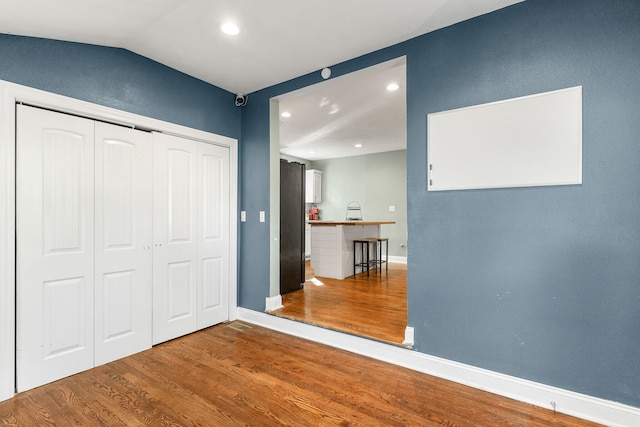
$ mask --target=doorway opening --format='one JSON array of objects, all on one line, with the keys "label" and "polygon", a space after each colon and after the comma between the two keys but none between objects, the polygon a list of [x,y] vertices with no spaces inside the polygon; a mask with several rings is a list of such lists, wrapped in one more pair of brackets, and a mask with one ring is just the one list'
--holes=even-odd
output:
[{"label": "doorway opening", "polygon": [[[271,109],[271,141],[272,241],[281,244],[284,237],[280,230],[280,213],[279,174],[280,159],[302,163],[310,170],[322,171],[321,198],[305,205],[305,212],[319,212],[320,220],[345,221],[347,205],[355,199],[362,206],[362,221],[393,221],[393,225],[381,225],[380,235],[389,238],[387,269],[369,275],[361,273],[343,278],[316,277],[313,266],[317,260],[306,244],[305,279],[303,289],[280,295],[280,263],[278,247],[271,249],[271,296],[281,295],[282,307],[268,313],[392,344],[403,344],[407,322],[406,262],[407,258],[406,185],[406,59],[402,57],[272,98]],[[311,225],[307,222],[305,237],[308,243]]]}]

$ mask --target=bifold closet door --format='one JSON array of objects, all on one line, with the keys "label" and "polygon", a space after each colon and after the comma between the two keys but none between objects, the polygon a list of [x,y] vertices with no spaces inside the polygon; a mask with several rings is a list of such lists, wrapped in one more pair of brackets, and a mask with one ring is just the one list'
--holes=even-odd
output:
[{"label": "bifold closet door", "polygon": [[154,240],[153,255],[153,343],[157,344],[197,330],[197,239],[197,142],[165,134],[153,133],[153,206],[154,213],[153,224]]},{"label": "bifold closet door", "polygon": [[230,241],[229,231],[230,219],[230,160],[228,148],[213,145],[164,134],[154,133],[154,211],[153,340],[155,344],[228,320]]},{"label": "bifold closet door", "polygon": [[228,148],[204,143],[198,143],[198,188],[199,192],[198,205],[198,232],[197,236],[198,246],[198,325],[200,329],[220,323],[229,319],[229,304],[230,222],[230,169],[229,164],[230,160]]},{"label": "bifold closet door", "polygon": [[47,383],[94,366],[94,121],[20,105],[17,107],[16,192],[17,228],[16,259],[17,297],[17,389],[22,391]]},{"label": "bifold closet door", "polygon": [[152,341],[152,138],[151,133],[99,122],[95,122],[95,316],[95,366],[127,356],[151,347]]},{"label": "bifold closet door", "polygon": [[152,289],[152,150],[150,133],[31,107],[19,106],[17,120],[17,260],[17,383],[20,392],[151,347]]}]

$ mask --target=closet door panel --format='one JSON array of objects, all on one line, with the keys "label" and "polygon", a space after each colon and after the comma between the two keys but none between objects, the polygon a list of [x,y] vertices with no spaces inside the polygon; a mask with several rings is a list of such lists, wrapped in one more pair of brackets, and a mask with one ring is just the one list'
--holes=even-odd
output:
[{"label": "closet door panel", "polygon": [[93,367],[94,353],[93,331],[94,301],[93,263],[94,255],[94,167],[94,123],[90,120],[20,105],[17,109],[16,184],[17,234],[16,253],[17,303],[17,391],[23,391]]},{"label": "closet door panel", "polygon": [[108,124],[96,122],[95,187],[96,203],[95,316],[95,364],[100,365],[151,347],[152,335],[152,142],[150,133]]},{"label": "closet door panel", "polygon": [[198,319],[198,328],[204,328],[228,320],[229,280],[229,253],[230,249],[229,222],[230,187],[229,176],[229,148],[201,143],[198,146],[198,187],[199,191],[198,206],[198,300],[199,304]]},{"label": "closet door panel", "polygon": [[154,259],[153,274],[153,344],[159,343],[195,331],[197,327],[197,196],[197,142],[164,134],[153,133],[153,170],[154,240],[153,255]]},{"label": "closet door panel", "polygon": [[170,263],[167,266],[167,289],[169,298],[168,305],[168,317],[169,321],[177,321],[180,319],[193,318],[193,303],[194,301],[192,289],[183,285],[186,283],[192,283],[193,262],[189,261]]}]

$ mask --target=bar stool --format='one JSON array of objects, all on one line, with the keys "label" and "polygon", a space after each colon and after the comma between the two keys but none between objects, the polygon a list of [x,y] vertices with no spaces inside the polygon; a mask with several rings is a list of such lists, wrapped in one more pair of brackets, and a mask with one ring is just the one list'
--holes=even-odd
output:
[{"label": "bar stool", "polygon": [[[374,257],[377,255],[377,250],[378,238],[362,238],[353,240],[354,266],[354,276],[356,275],[356,271],[357,267],[361,267],[361,272],[363,272],[366,266],[367,272],[368,278],[370,274],[370,268],[373,264],[377,270],[378,259],[371,259],[370,256],[373,252]],[[356,247],[359,245],[360,249],[360,262],[358,262]],[[370,244],[373,244],[373,251],[372,253],[369,249]]]},{"label": "bar stool", "polygon": [[[385,263],[385,270],[388,271],[388,244],[389,238],[385,237],[379,237],[375,240],[377,240],[377,245],[379,249],[379,254],[377,257],[377,263],[375,263],[380,265],[380,272],[382,272],[382,263]],[[382,244],[385,243],[386,245],[385,256],[385,260],[382,259]]]}]

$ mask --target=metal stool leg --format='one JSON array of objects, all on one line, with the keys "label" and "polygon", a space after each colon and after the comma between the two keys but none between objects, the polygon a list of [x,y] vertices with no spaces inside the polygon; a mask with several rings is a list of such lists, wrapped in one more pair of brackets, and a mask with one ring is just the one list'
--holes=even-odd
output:
[{"label": "metal stool leg", "polygon": [[378,243],[377,241],[373,241],[373,246],[375,255],[376,255],[374,260],[372,262],[374,266],[375,272],[377,273],[378,266],[378,262],[380,259],[378,256]]},{"label": "metal stool leg", "polygon": [[[378,261],[380,265],[380,270],[382,273],[382,262],[386,263],[385,270],[388,271],[388,242],[389,238],[378,238],[377,241],[380,246],[379,251],[379,256]],[[382,247],[383,243],[386,243],[386,247],[385,258],[383,262],[382,255]]]},{"label": "metal stool leg", "polygon": [[384,241],[386,244],[385,261],[386,267],[385,265],[385,270],[388,271],[388,240],[381,240],[380,243],[380,257],[381,263],[380,267],[382,272],[382,245]]},{"label": "metal stool leg", "polygon": [[368,278],[370,275],[370,269],[369,250],[369,244],[368,242],[364,245],[366,248],[367,255],[366,258],[367,276]]},{"label": "metal stool leg", "polygon": [[357,243],[354,239],[353,244],[354,263],[353,270],[353,274],[355,277],[356,273],[357,262],[357,258],[356,245]]},{"label": "metal stool leg", "polygon": [[[357,273],[357,267],[361,268],[361,273],[363,273],[366,266],[367,276],[371,275],[370,274],[370,268],[372,263],[371,256],[370,244],[374,242],[374,255],[377,255],[377,250],[376,241],[369,238],[365,239],[355,239],[353,242],[354,271],[354,277]],[[357,247],[359,244],[360,250],[360,261],[358,261]]]}]

